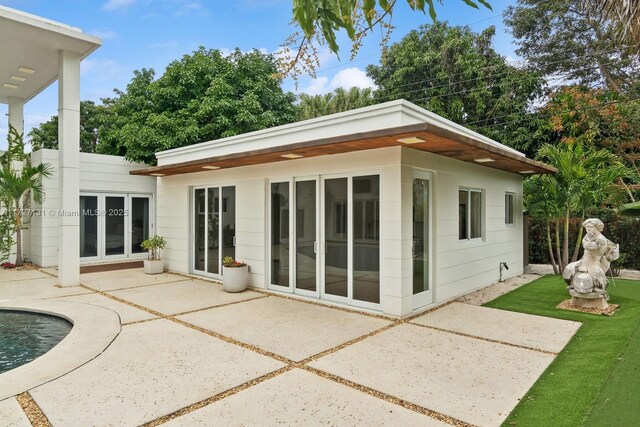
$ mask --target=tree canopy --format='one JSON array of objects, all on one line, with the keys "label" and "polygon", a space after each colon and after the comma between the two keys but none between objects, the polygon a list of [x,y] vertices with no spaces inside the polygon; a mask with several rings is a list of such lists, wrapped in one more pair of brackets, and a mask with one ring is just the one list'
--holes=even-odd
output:
[{"label": "tree canopy", "polygon": [[524,58],[532,69],[538,70],[548,78],[561,82],[571,81],[586,85],[596,84],[621,93],[637,79],[640,66],[631,52],[616,37],[618,24],[605,16],[592,13],[583,7],[580,1],[572,0],[517,0],[516,4],[508,7],[505,13],[505,22],[512,34],[518,47],[516,53]]},{"label": "tree canopy", "polygon": [[624,97],[615,92],[601,89],[591,89],[583,86],[576,85],[563,87],[551,93],[547,103],[536,112],[534,121],[528,124],[530,130],[527,137],[531,140],[531,144],[550,144],[556,146],[576,143],[596,149],[604,149],[618,156],[630,171],[629,180],[622,182],[631,200],[636,200],[640,195],[640,186],[638,182],[640,175],[640,103],[633,98]]},{"label": "tree canopy", "polygon": [[[343,30],[352,42],[351,51],[352,58],[357,53],[365,38],[380,26],[382,34],[381,44],[384,50],[392,29],[391,18],[399,0],[293,0],[293,22],[301,29],[284,42],[280,64],[283,74],[291,75],[295,78],[304,70],[314,75],[315,67],[319,65],[319,61],[315,45],[327,45],[333,53],[338,54],[339,48],[336,35]],[[406,0],[409,8],[416,12],[428,13],[435,23],[437,16],[435,5],[435,0]],[[459,0],[471,7],[479,10],[479,4],[492,11],[491,6],[487,0]],[[292,56],[291,49],[295,52]],[[437,1],[443,4],[442,0]]]},{"label": "tree canopy", "polygon": [[495,28],[490,27],[480,33],[475,33],[468,27],[450,26],[446,23],[435,23],[411,32],[400,41],[392,45],[378,66],[370,65],[366,71],[378,87],[376,97],[379,102],[403,98],[455,122],[469,127],[518,149],[523,149],[518,138],[522,115],[529,115],[529,107],[542,93],[543,80],[539,74],[510,65],[505,58],[497,53],[492,46]]},{"label": "tree canopy", "polygon": [[294,94],[283,92],[273,57],[255,50],[245,53],[237,50],[225,57],[219,50],[200,49],[171,63],[160,78],[156,79],[153,69],[143,69],[135,72],[125,91],[116,90],[117,97],[104,100],[107,112],[104,125],[101,130],[98,152],[125,156],[129,160],[155,164],[155,152],[184,146],[288,123],[297,120],[297,112]]},{"label": "tree canopy", "polygon": [[[105,107],[101,105],[97,105],[92,101],[80,101],[80,152],[96,153],[99,139],[99,130],[104,123],[106,114]],[[50,120],[41,124],[29,132],[29,136],[33,151],[42,148],[54,149],[58,149],[58,116],[54,115]]]}]

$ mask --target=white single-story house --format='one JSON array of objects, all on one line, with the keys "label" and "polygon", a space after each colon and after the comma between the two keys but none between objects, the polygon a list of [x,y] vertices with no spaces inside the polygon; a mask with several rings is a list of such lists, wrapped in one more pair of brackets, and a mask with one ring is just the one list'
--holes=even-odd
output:
[{"label": "white single-story house", "polygon": [[509,266],[508,275],[517,275],[523,271],[522,176],[555,172],[553,168],[530,159],[508,147],[401,100],[157,153],[158,166],[135,165],[117,157],[79,153],[80,63],[100,46],[101,41],[76,28],[0,6],[0,103],[8,104],[9,123],[21,133],[24,129],[24,104],[57,80],[59,105],[59,151],[42,150],[32,154],[32,162],[54,165],[54,176],[44,181],[47,198],[29,224],[24,246],[27,258],[43,266],[57,266],[60,286],[79,285],[81,265],[143,258],[140,241],[157,232],[169,242],[163,256],[169,271],[221,279],[223,257],[230,256],[249,263],[251,286],[289,295],[403,317],[499,280],[502,262]]},{"label": "white single-story house", "polygon": [[405,101],[400,100],[157,153],[158,166],[131,171],[132,175],[157,176],[156,231],[169,241],[163,257],[169,271],[221,279],[223,257],[230,256],[250,264],[250,286],[396,316],[406,316],[499,280],[501,262],[509,265],[503,277],[522,274],[523,265],[522,180],[527,174],[555,172],[551,167],[535,161],[510,148]]}]

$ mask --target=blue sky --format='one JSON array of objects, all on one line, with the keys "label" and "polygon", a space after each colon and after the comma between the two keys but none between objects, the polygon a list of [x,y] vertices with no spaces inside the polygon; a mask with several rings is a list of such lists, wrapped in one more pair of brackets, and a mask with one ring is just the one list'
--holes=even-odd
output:
[{"label": "blue sky", "polygon": [[[295,29],[291,24],[291,0],[71,0],[0,0],[0,4],[81,28],[85,32],[102,38],[104,45],[82,63],[81,98],[97,101],[101,98],[112,96],[114,88],[124,89],[137,68],[154,68],[159,77],[169,62],[191,52],[200,46],[224,50],[257,48],[269,52],[276,52],[281,44]],[[339,59],[320,46],[321,67],[317,72],[317,80],[306,77],[300,78],[297,89],[291,79],[285,80],[285,89],[297,92],[324,93],[339,87],[366,86],[372,84],[363,72],[367,64],[378,63],[380,55],[379,36],[371,35],[353,62],[349,57],[349,43],[343,39],[341,45],[343,53]],[[455,25],[470,25],[475,32],[492,25],[498,27],[494,42],[496,49],[505,56],[515,58],[511,36],[505,33],[501,15],[506,6],[514,2],[505,0],[489,0],[494,10],[469,8],[462,0],[448,0],[437,6],[439,20],[446,20]],[[57,85],[54,84],[25,106],[25,132],[57,113]],[[394,14],[393,23],[396,27],[391,40],[395,41],[422,24],[431,22],[430,16],[411,11],[405,1],[400,0]],[[6,119],[0,122],[0,148],[6,147]],[[0,114],[5,117],[6,105],[0,104]]]}]

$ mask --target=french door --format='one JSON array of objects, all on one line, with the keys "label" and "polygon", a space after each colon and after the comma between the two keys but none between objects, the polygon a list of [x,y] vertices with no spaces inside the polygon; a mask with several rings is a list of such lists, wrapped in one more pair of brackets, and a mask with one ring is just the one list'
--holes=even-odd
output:
[{"label": "french door", "polygon": [[236,239],[235,235],[236,225],[235,209],[236,203],[235,186],[215,186],[213,187],[195,188],[193,195],[193,258],[192,270],[196,273],[208,276],[217,277],[222,277],[222,262],[225,257],[231,257],[235,259],[235,253]]},{"label": "french door", "polygon": [[270,254],[269,261],[270,280],[269,288],[277,290],[315,297],[319,296],[318,281],[318,225],[317,217],[318,195],[318,184],[316,178],[301,178],[294,180],[269,183],[270,208],[269,213],[269,249]]},{"label": "french door", "polygon": [[141,247],[141,243],[149,237],[152,231],[152,197],[148,195],[113,193],[83,193],[80,197],[80,252],[81,262],[115,259],[143,257],[147,252]]},{"label": "french door", "polygon": [[431,183],[431,174],[423,171],[414,170],[412,182],[412,222],[413,226],[412,249],[412,286],[413,298],[412,302],[414,310],[433,303],[433,287],[431,281],[432,262],[431,258],[431,226],[432,222]]},{"label": "french door", "polygon": [[337,176],[307,177],[284,181],[269,182],[270,200],[269,218],[270,240],[269,288],[363,307],[378,309],[380,301],[380,186],[379,175],[352,176]]}]

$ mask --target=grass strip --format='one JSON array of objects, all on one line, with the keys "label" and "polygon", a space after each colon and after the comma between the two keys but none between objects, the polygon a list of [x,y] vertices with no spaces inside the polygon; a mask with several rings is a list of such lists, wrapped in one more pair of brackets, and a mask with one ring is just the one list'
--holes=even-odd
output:
[{"label": "grass strip", "polygon": [[[631,394],[635,400],[640,393],[640,383],[637,376],[624,378],[630,370],[635,369],[633,355],[639,351],[640,339],[636,337],[638,324],[640,320],[640,282],[620,279],[609,288],[612,303],[620,304],[621,308],[611,317],[556,309],[556,305],[568,297],[563,280],[558,276],[545,276],[484,305],[488,307],[581,322],[582,326],[567,345],[509,415],[503,425],[532,426],[549,425],[558,426],[569,426],[594,425],[600,409],[611,404],[611,398],[607,401],[606,393],[617,396]],[[603,425],[640,425],[640,412],[633,406],[621,412],[606,411],[606,419],[602,418]],[[617,362],[628,359],[629,365]]]}]

